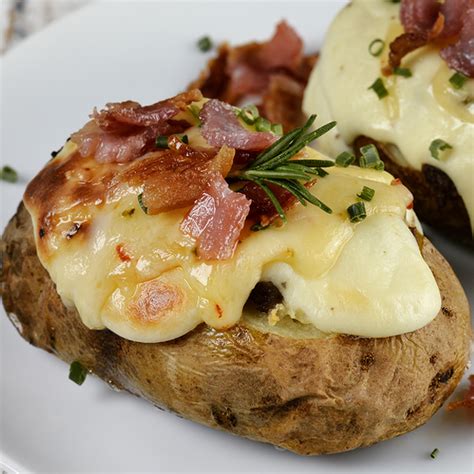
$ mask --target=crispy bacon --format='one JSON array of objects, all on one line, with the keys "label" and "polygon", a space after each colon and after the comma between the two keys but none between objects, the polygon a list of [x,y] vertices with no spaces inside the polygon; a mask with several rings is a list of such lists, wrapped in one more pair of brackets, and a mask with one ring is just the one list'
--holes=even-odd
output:
[{"label": "crispy bacon", "polygon": [[211,146],[222,146],[224,145],[241,150],[252,151],[258,151],[266,148],[276,141],[277,137],[273,134],[269,132],[255,132],[249,131],[242,126],[236,116],[231,106],[216,99],[212,99],[205,104],[201,110],[200,117],[202,124],[201,131],[202,135]]},{"label": "crispy bacon", "polygon": [[463,399],[452,402],[446,407],[449,411],[463,407],[470,408],[474,408],[474,375],[469,375],[469,381],[470,385],[468,389],[465,393]]},{"label": "crispy bacon", "polygon": [[179,133],[190,125],[186,123],[171,120],[188,104],[201,99],[203,95],[197,90],[193,90],[146,107],[131,101],[107,104],[106,108],[100,112],[94,111],[89,122],[80,130],[71,136],[72,141],[77,144],[81,157],[94,156],[98,162],[127,162],[137,158],[151,149],[157,135],[164,134]]},{"label": "crispy bacon", "polygon": [[231,258],[235,250],[240,233],[245,223],[250,207],[250,202],[243,194],[232,191],[220,173],[213,173],[205,190],[184,219],[181,225],[181,230],[186,234],[196,239],[197,247],[197,255],[204,260],[221,260]]},{"label": "crispy bacon", "polygon": [[150,153],[134,161],[122,174],[119,180],[124,180],[133,185],[143,185],[142,201],[149,214],[154,214],[184,207],[191,205],[201,195],[209,180],[216,172],[222,176],[226,176],[231,168],[235,151],[229,147],[223,146],[218,152],[206,150],[196,150],[179,141],[176,136],[169,141],[170,149]]},{"label": "crispy bacon", "polygon": [[[219,48],[218,56],[209,62],[208,67],[190,87],[200,87],[205,97],[216,98],[234,105],[240,105],[250,94],[255,101],[255,96],[263,96],[262,113],[271,112],[280,94],[284,100],[287,92],[281,88],[272,88],[272,80],[275,75],[286,77],[304,88],[318,56],[317,55],[303,56],[303,43],[298,34],[284,21],[277,25],[275,33],[269,41],[262,43],[253,42],[236,47],[231,47],[225,44]],[[297,101],[284,101],[288,109],[288,115],[298,119],[298,123],[286,120],[285,132],[301,125],[304,121],[301,115],[301,104]],[[271,116],[266,117],[271,120]]]},{"label": "crispy bacon", "polygon": [[406,32],[391,43],[390,64],[392,69],[399,66],[403,57],[407,54],[430,42],[436,42],[441,48],[441,55],[446,61],[450,67],[470,77],[474,77],[474,0],[446,0],[442,3],[434,0],[402,0],[400,12],[400,18]]}]

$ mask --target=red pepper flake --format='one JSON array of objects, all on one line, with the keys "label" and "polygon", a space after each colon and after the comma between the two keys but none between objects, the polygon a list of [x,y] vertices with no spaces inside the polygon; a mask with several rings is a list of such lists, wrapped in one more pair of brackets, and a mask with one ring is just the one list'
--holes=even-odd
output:
[{"label": "red pepper flake", "polygon": [[397,179],[392,180],[391,185],[398,185],[402,184],[401,180],[399,178],[395,178]]},{"label": "red pepper flake", "polygon": [[413,201],[411,201],[407,206],[406,208],[410,210],[413,209],[414,205]]},{"label": "red pepper flake", "polygon": [[116,246],[116,250],[119,257],[122,262],[127,262],[131,261],[131,258],[127,253],[124,248],[123,244],[119,244]]},{"label": "red pepper flake", "polygon": [[215,308],[218,316],[216,317],[221,318],[223,314],[223,311],[219,304],[215,304]]}]

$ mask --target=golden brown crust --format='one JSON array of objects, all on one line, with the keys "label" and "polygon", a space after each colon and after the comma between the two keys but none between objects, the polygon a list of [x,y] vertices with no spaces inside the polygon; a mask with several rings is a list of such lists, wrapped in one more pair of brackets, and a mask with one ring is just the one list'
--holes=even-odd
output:
[{"label": "golden brown crust", "polygon": [[374,339],[340,336],[327,339],[290,339],[259,332],[241,325],[226,331],[217,331],[201,325],[188,335],[167,343],[145,344],[122,339],[109,331],[90,331],[83,325],[74,309],[67,309],[61,302],[49,277],[36,256],[30,217],[22,204],[5,231],[2,244],[3,252],[2,295],[7,314],[15,314],[22,327],[20,332],[25,339],[68,362],[78,360],[104,380],[195,421],[240,435],[274,444],[301,454],[320,454],[349,450],[405,433],[426,422],[449,396],[459,381],[468,360],[471,333],[468,303],[461,286],[449,265],[427,239],[424,243],[423,253],[435,276],[443,297],[443,309],[434,321],[418,331],[395,337]]},{"label": "golden brown crust", "polygon": [[474,244],[469,216],[463,200],[451,179],[440,169],[427,164],[423,165],[421,171],[408,166],[401,166],[393,156],[388,147],[370,138],[362,136],[354,140],[354,149],[358,154],[361,147],[371,143],[377,147],[381,158],[385,164],[385,170],[401,180],[409,189],[413,193],[415,210],[422,221],[436,228],[448,236],[456,240],[472,246]]}]

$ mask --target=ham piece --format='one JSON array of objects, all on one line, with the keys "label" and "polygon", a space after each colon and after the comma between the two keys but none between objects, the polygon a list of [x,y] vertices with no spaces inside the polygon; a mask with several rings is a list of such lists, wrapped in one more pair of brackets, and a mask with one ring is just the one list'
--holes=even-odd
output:
[{"label": "ham piece", "polygon": [[181,224],[181,229],[183,233],[196,239],[198,257],[205,260],[222,260],[231,258],[235,250],[241,232],[250,209],[250,202],[243,194],[232,191],[220,173],[213,173],[205,190],[201,196],[195,203]]}]

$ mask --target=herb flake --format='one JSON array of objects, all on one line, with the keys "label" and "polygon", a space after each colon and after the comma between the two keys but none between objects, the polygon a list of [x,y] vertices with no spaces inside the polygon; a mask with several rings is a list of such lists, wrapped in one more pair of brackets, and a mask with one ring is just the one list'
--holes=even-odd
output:
[{"label": "herb flake", "polygon": [[69,373],[69,379],[76,383],[78,385],[82,385],[87,377],[88,371],[80,362],[76,360],[71,363]]}]

